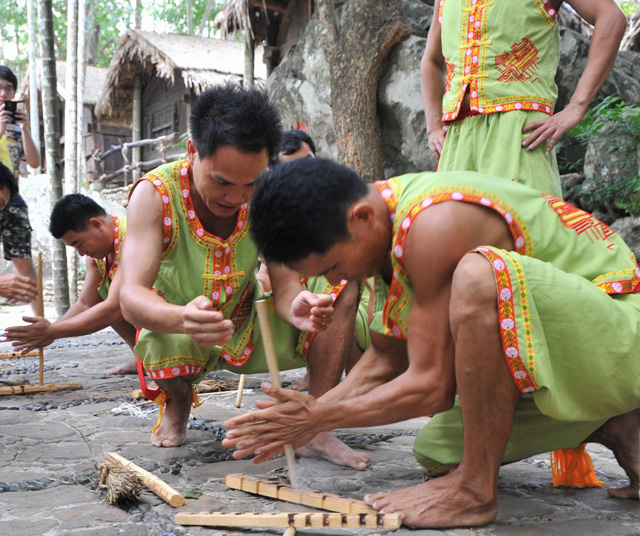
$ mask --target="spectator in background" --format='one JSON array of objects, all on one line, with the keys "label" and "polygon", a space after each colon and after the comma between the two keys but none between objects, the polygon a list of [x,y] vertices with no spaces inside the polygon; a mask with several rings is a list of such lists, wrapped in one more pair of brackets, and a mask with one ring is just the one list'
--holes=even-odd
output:
[{"label": "spectator in background", "polygon": [[[14,111],[9,110],[6,103],[13,100],[16,93],[18,81],[13,72],[7,66],[0,66],[0,162],[7,166],[16,178],[16,189],[20,163],[24,159],[28,165],[36,169],[40,164],[40,156],[30,133],[29,118],[25,111],[18,105]],[[5,259],[11,260],[19,274],[36,281],[36,272],[32,261],[31,248],[31,226],[29,221],[27,205],[22,197],[17,193],[0,213],[0,234],[2,238]],[[34,314],[37,314],[37,303],[33,300],[31,306]]]}]

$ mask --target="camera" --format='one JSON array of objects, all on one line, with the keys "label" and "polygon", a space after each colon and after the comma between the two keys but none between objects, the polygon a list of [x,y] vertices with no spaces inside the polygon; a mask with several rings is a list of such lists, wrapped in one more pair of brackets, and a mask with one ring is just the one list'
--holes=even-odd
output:
[{"label": "camera", "polygon": [[24,101],[5,101],[4,104],[4,109],[10,112],[11,114],[12,122],[15,123],[16,119],[16,113],[17,105],[23,102]]}]

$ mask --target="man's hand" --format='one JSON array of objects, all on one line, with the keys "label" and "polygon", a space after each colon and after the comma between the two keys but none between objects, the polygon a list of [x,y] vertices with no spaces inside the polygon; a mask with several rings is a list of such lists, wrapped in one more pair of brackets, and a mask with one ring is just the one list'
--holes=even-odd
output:
[{"label": "man's hand", "polygon": [[29,122],[29,118],[25,110],[17,108],[15,112],[15,123],[19,124],[22,130],[29,130],[30,126]]},{"label": "man's hand", "polygon": [[198,296],[184,307],[182,315],[182,324],[184,329],[184,333],[188,334],[198,346],[212,346],[221,345],[230,340],[233,332],[233,324],[231,320],[225,320],[224,315],[217,311],[212,310],[213,304],[210,300],[203,296]]},{"label": "man's hand", "polygon": [[334,311],[332,306],[333,300],[331,296],[327,294],[315,294],[308,291],[302,291],[295,298],[291,306],[291,322],[294,326],[302,331],[309,332],[318,332],[326,330]]},{"label": "man's hand", "polygon": [[551,152],[562,136],[569,130],[579,124],[583,117],[586,110],[576,105],[569,104],[566,108],[546,119],[532,122],[527,124],[523,127],[523,133],[532,132],[523,142],[522,145],[529,150],[535,149],[547,140],[546,152]]},{"label": "man's hand", "polygon": [[9,299],[10,303],[14,303],[22,301],[29,303],[37,296],[38,290],[35,282],[31,279],[25,276],[14,274],[8,274],[0,276],[0,296],[2,296]]},{"label": "man's hand", "polygon": [[429,132],[428,133],[428,146],[435,156],[439,159],[441,154],[445,139],[446,135],[446,128],[440,123],[438,127]]},{"label": "man's hand", "polygon": [[22,317],[23,321],[29,323],[29,325],[15,326],[7,328],[4,334],[7,340],[14,341],[12,344],[15,349],[23,353],[27,353],[35,349],[47,346],[55,341],[55,337],[50,334],[50,329],[51,323],[43,317]]},{"label": "man's hand", "polygon": [[12,116],[11,111],[5,110],[5,106],[4,101],[0,100],[0,138],[2,138],[6,131],[6,124],[11,123],[12,121]]},{"label": "man's hand", "polygon": [[263,392],[281,403],[271,400],[256,400],[256,406],[261,410],[248,413],[228,420],[224,425],[228,430],[226,438],[221,444],[225,447],[235,447],[234,458],[240,459],[252,454],[257,454],[252,463],[261,463],[284,451],[284,445],[291,444],[296,448],[309,442],[315,435],[321,431],[314,428],[317,422],[312,413],[316,401],[314,397],[296,391],[279,388],[267,382],[263,382],[261,386]]}]

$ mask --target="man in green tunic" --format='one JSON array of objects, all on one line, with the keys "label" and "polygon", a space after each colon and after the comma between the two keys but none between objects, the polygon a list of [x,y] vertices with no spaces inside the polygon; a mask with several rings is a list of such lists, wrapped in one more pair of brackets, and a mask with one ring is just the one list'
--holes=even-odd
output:
[{"label": "man in green tunic", "polygon": [[[254,303],[262,297],[255,275],[259,253],[249,234],[249,198],[271,155],[276,151],[281,135],[280,115],[263,92],[231,84],[211,87],[200,95],[192,105],[187,158],[154,169],[133,186],[128,207],[128,233],[121,266],[123,277],[120,297],[124,317],[142,329],[135,350],[150,377],[162,390],[167,405],[161,422],[152,434],[151,443],[159,447],[172,447],[184,444],[193,391],[191,386],[211,371],[222,368],[241,374],[268,371]],[[333,307],[331,296],[303,291],[298,274],[268,266],[273,292],[270,310],[280,370],[310,366],[312,394],[321,395],[339,381],[354,335],[343,327],[355,318],[357,291],[343,292]],[[340,464],[363,470],[370,461],[368,456],[354,451],[327,432],[297,451],[302,455],[320,455]],[[308,348],[303,348],[305,332],[317,332],[316,341]],[[325,339],[325,344],[317,345],[317,339]]]},{"label": "man in green tunic", "polygon": [[[638,446],[640,426],[640,271],[633,253],[613,231],[591,215],[553,197],[511,181],[472,172],[415,173],[368,185],[344,166],[317,159],[302,165],[295,162],[279,167],[257,187],[252,203],[252,234],[268,262],[282,262],[305,275],[325,275],[329,281],[377,276],[374,300],[376,311],[369,348],[342,384],[316,400],[296,392],[265,386],[265,391],[283,403],[260,402],[261,411],[229,420],[226,446],[236,446],[238,458],[255,452],[259,463],[281,450],[283,444],[304,442],[320,431],[346,427],[379,425],[415,417],[436,415],[421,433],[414,447],[418,460],[427,465],[460,463],[456,471],[414,487],[364,497],[368,503],[381,512],[402,514],[406,525],[437,528],[484,525],[497,515],[497,480],[500,464],[530,455],[597,441],[612,449],[631,482],[626,488],[608,490],[615,497],[638,498]],[[324,194],[298,209],[303,187]]]},{"label": "man in green tunic", "polygon": [[[126,237],[126,217],[109,214],[90,197],[78,193],[66,195],[57,201],[51,214],[49,229],[54,238],[62,240],[66,246],[75,248],[81,256],[86,256],[86,270],[85,279],[78,299],[59,320],[52,323],[42,316],[22,317],[27,325],[6,328],[5,336],[17,350],[26,352],[52,344],[57,339],[91,334],[110,326],[118,333],[132,350],[135,344],[136,329],[123,319],[120,308],[118,267],[120,251]],[[128,362],[109,371],[110,374],[133,374],[137,371],[135,355]]]}]

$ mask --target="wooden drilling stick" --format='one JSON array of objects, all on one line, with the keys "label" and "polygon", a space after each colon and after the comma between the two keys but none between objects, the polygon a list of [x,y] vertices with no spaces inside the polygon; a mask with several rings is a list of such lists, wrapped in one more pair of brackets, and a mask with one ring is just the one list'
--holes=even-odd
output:
[{"label": "wooden drilling stick", "polygon": [[179,493],[158,477],[136,465],[132,462],[114,452],[109,452],[105,454],[105,462],[121,467],[135,474],[143,484],[159,497],[172,506],[177,507],[183,506],[185,502],[185,498]]},{"label": "wooden drilling stick", "polygon": [[[43,279],[42,252],[38,252],[38,302],[37,304],[38,316],[44,317],[43,285]],[[44,386],[44,348],[41,346],[38,350],[39,360],[39,385]]]},{"label": "wooden drilling stick", "polygon": [[[274,342],[271,329],[266,300],[256,300],[256,307],[260,329],[264,345],[265,354],[272,383],[278,387],[282,386],[279,374],[279,370]],[[295,456],[292,444],[285,444],[284,449],[285,455],[289,472],[289,478],[293,487],[296,488],[298,483],[295,467]]]},{"label": "wooden drilling stick", "polygon": [[246,378],[246,374],[241,374],[239,380],[238,391],[235,403],[235,407],[240,408],[243,396],[243,392],[245,384]]},{"label": "wooden drilling stick", "polygon": [[231,488],[262,496],[330,511],[342,513],[356,514],[377,514],[377,511],[371,508],[362,501],[343,497],[333,494],[320,493],[309,490],[298,490],[282,485],[276,484],[266,479],[240,474],[231,474],[226,477],[226,486]]},{"label": "wooden drilling stick", "polygon": [[401,514],[356,514],[334,513],[222,513],[218,512],[208,513],[204,512],[199,514],[187,513],[176,513],[174,523],[182,525],[192,525],[230,527],[288,527],[303,528],[307,527],[316,528],[362,528],[385,529],[398,529],[401,524]]}]

